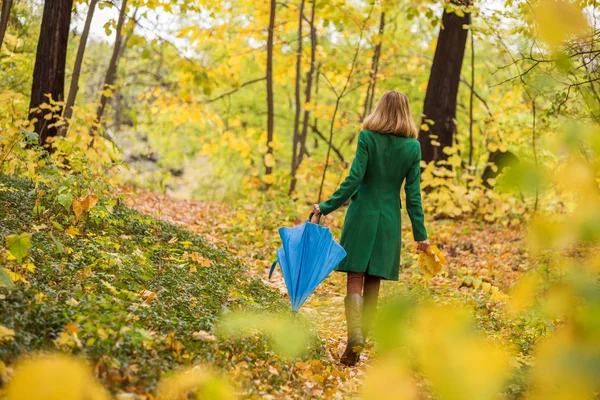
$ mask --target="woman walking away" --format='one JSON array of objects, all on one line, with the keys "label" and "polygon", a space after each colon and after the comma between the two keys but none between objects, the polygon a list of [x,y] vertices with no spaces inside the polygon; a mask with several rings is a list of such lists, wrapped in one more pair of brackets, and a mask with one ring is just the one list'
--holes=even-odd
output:
[{"label": "woman walking away", "polygon": [[424,221],[420,191],[420,171],[421,149],[417,139],[418,131],[412,118],[407,97],[398,91],[387,91],[380,100],[375,109],[363,122],[363,129],[359,134],[357,151],[349,175],[329,200],[314,206],[313,213],[326,215],[342,206],[348,199],[352,200],[347,212],[340,242],[348,254],[336,269],[347,273],[347,294],[345,302],[348,336],[347,347],[340,360],[343,365],[351,366],[357,363],[376,310],[381,279],[398,280],[400,259],[401,232],[400,213],[401,204],[400,197],[401,184],[405,181],[406,205],[418,251],[426,251],[429,246]]}]

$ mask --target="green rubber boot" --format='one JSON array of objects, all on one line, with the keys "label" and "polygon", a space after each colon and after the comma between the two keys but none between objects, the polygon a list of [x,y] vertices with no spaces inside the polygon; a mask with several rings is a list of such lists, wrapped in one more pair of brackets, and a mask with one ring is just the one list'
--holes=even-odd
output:
[{"label": "green rubber boot", "polygon": [[377,304],[369,301],[364,301],[363,307],[363,311],[362,332],[364,341],[366,342],[368,337],[371,335],[377,311]]},{"label": "green rubber boot", "polygon": [[353,366],[359,361],[360,355],[364,347],[364,337],[362,331],[363,297],[358,294],[349,294],[345,299],[345,309],[347,322],[348,338],[347,346],[340,360],[341,363],[347,366]]}]

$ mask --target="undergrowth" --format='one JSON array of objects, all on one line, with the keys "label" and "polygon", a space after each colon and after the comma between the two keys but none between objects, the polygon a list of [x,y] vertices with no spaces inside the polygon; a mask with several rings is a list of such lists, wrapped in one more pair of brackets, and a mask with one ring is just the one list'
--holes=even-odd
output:
[{"label": "undergrowth", "polygon": [[[258,279],[249,277],[242,262],[185,229],[142,215],[118,202],[101,200],[90,212],[74,224],[52,216],[61,215],[59,204],[28,180],[0,175],[0,241],[4,245],[8,235],[29,234],[31,245],[24,260],[16,260],[6,248],[0,248],[0,260],[4,269],[16,283],[12,290],[0,285],[0,319],[4,326],[15,331],[14,339],[0,343],[0,359],[8,365],[30,351],[63,351],[81,355],[93,363],[97,376],[113,391],[144,392],[152,391],[161,375],[177,367],[202,362],[228,369],[247,358],[278,358],[268,347],[268,338],[258,335],[241,338],[222,337],[215,333],[214,324],[221,315],[237,310],[277,312],[287,308],[278,293],[264,286]],[[282,360],[282,374],[270,383],[275,386],[285,385],[285,364]],[[318,339],[314,338],[307,355],[316,356],[320,349]],[[253,379],[243,381],[244,391],[252,393]]]}]

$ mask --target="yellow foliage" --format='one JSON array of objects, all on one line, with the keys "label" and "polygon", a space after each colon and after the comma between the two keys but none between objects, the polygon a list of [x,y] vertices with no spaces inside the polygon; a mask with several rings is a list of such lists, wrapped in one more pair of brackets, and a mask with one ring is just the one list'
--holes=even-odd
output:
[{"label": "yellow foliage", "polygon": [[421,269],[427,277],[432,277],[436,275],[441,272],[443,268],[446,264],[446,260],[444,255],[437,246],[430,245],[426,252],[420,252],[418,262]]},{"label": "yellow foliage", "polygon": [[589,28],[588,22],[584,15],[582,10],[577,3],[559,0],[540,0],[535,10],[535,19],[540,34],[545,41],[552,46],[560,46],[567,40],[585,34]]},{"label": "yellow foliage", "polygon": [[[595,399],[598,377],[588,377],[583,373],[583,366],[578,364],[586,359],[586,353],[590,357],[594,354],[594,348],[589,345],[593,343],[585,343],[575,333],[571,327],[565,326],[554,333],[539,344],[536,349],[536,364],[532,372],[531,388],[528,399],[533,400],[559,400],[582,399]],[[574,360],[569,363],[564,360]],[[587,363],[593,359],[589,357]]]},{"label": "yellow foliage", "polygon": [[386,357],[383,355],[370,370],[365,383],[362,389],[362,397],[366,400],[396,400],[398,399],[407,400],[420,399],[419,391],[410,370],[400,357]]},{"label": "yellow foliage", "polygon": [[538,288],[541,282],[538,276],[534,274],[530,274],[521,278],[513,289],[507,305],[507,311],[512,315],[519,315],[529,308],[534,303]]},{"label": "yellow foliage", "polygon": [[17,364],[14,375],[6,387],[6,400],[29,400],[33,399],[56,400],[108,400],[109,396],[99,383],[95,379],[85,363],[77,359],[63,355],[44,355],[22,361]]},{"label": "yellow foliage", "polygon": [[411,338],[412,347],[416,355],[416,359],[423,373],[431,383],[433,389],[441,399],[488,399],[495,398],[500,391],[509,373],[508,354],[471,328],[470,319],[467,313],[459,309],[447,307],[427,307],[418,312]]},{"label": "yellow foliage", "polygon": [[169,400],[188,399],[190,393],[195,393],[194,398],[201,399],[227,400],[236,398],[234,393],[229,384],[224,380],[209,370],[199,366],[190,369],[179,372],[172,376],[162,379],[158,386],[156,400]]}]

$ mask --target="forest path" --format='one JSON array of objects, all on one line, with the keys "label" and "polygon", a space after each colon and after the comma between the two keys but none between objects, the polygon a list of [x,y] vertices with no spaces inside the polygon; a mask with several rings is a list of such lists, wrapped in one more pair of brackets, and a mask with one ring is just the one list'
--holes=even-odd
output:
[{"label": "forest path", "polygon": [[[287,299],[287,292],[282,274],[277,269],[269,281],[268,274],[276,250],[280,246],[277,231],[266,233],[264,243],[249,243],[246,237],[239,234],[240,226],[235,225],[242,222],[252,229],[260,231],[261,227],[247,222],[253,218],[252,210],[236,208],[224,203],[182,200],[163,195],[144,189],[134,189],[126,187],[119,187],[116,194],[124,194],[126,204],[142,213],[167,222],[184,227],[194,233],[200,235],[212,244],[226,250],[242,260],[248,267],[248,272],[250,276],[259,278],[265,285],[276,289]],[[348,394],[355,394],[362,381],[372,347],[368,348],[362,356],[363,361],[357,367],[346,368],[337,363],[338,356],[343,352],[346,341],[345,321],[343,307],[345,276],[341,274],[332,274],[317,289],[302,307],[301,312],[313,323],[321,338],[326,341],[327,359],[320,361],[332,367],[325,379],[336,379],[336,392],[346,398]],[[309,391],[315,389],[314,395],[320,395],[318,385],[314,385],[314,381],[303,376],[304,384]]]},{"label": "forest path", "polygon": [[[410,241],[410,224],[403,210],[403,232],[402,265],[399,282],[383,282],[381,303],[407,288],[437,303],[457,302],[472,308],[479,325],[487,335],[509,341],[514,340],[510,331],[494,327],[489,322],[497,310],[498,305],[521,274],[529,269],[529,259],[524,244],[524,233],[520,227],[506,227],[499,224],[486,224],[472,220],[439,220],[427,221],[427,228],[433,243],[439,246],[446,254],[449,263],[442,274],[428,281],[417,267],[414,245]],[[126,203],[140,212],[184,227],[238,257],[247,265],[249,274],[260,279],[265,285],[275,288],[287,297],[284,280],[280,272],[276,270],[271,281],[267,279],[270,266],[280,242],[276,228],[269,228],[257,215],[255,207],[236,208],[224,203],[181,200],[142,189],[119,188],[118,192],[125,195]],[[315,291],[300,310],[313,324],[326,344],[328,358],[320,361],[324,366],[321,379],[333,380],[327,387],[335,389],[324,393],[345,398],[356,394],[373,354],[373,346],[369,343],[358,367],[344,368],[336,362],[346,343],[343,304],[345,284],[345,274],[332,273]],[[309,375],[298,377],[299,382],[312,396],[321,396],[323,392],[318,381]],[[343,212],[325,222],[331,228],[335,237],[339,237]]]}]

